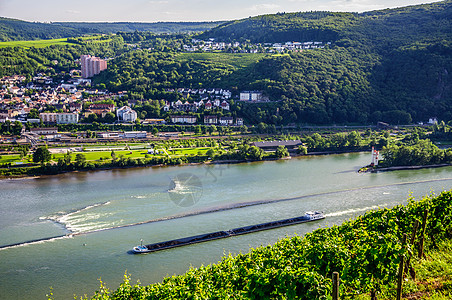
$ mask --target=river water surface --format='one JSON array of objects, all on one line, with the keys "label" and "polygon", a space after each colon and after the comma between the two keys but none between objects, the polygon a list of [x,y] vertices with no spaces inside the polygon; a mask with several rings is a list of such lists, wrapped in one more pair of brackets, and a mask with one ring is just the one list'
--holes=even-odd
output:
[{"label": "river water surface", "polygon": [[[143,168],[73,173],[35,179],[0,180],[0,299],[45,299],[52,286],[56,299],[72,299],[74,294],[91,296],[99,286],[99,278],[114,290],[122,280],[125,272],[131,274],[133,283],[138,279],[144,284],[161,281],[164,277],[183,273],[189,268],[214,263],[229,253],[249,252],[250,248],[271,244],[286,236],[301,235],[320,227],[338,224],[371,209],[405,204],[410,195],[417,198],[436,192],[452,188],[452,167],[358,175],[357,170],[371,160],[368,153],[348,154],[297,158],[286,161],[259,162],[230,165],[205,165],[157,168]],[[322,210],[328,217],[323,220],[157,252],[144,255],[130,255],[129,250],[143,239],[145,244],[299,216],[308,210]],[[149,221],[156,221],[136,226],[129,225]],[[20,243],[25,243],[18,246],[7,246]]]}]

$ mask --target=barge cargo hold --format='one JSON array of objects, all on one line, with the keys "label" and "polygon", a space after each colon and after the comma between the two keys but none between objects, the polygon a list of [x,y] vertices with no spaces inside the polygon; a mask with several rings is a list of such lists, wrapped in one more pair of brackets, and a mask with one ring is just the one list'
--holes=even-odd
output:
[{"label": "barge cargo hold", "polygon": [[153,252],[167,249],[189,245],[204,242],[250,233],[265,230],[298,224],[308,222],[324,219],[325,217],[322,212],[316,212],[308,212],[303,216],[281,220],[242,227],[237,228],[226,231],[220,231],[188,237],[157,243],[137,246],[132,249],[132,252],[137,254]]}]

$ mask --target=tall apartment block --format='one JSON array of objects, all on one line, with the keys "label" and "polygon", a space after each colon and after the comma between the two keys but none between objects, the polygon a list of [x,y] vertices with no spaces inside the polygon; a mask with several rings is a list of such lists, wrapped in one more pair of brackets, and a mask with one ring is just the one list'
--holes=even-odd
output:
[{"label": "tall apartment block", "polygon": [[104,60],[94,56],[86,55],[82,55],[81,58],[81,65],[82,77],[84,78],[88,78],[98,74],[102,71],[106,69],[107,69],[107,62]]}]

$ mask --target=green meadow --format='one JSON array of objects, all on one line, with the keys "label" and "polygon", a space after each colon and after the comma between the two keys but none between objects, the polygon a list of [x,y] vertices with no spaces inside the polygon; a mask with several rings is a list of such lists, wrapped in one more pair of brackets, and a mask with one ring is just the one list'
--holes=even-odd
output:
[{"label": "green meadow", "polygon": [[55,45],[69,45],[72,43],[68,43],[66,37],[61,39],[40,40],[20,41],[16,41],[0,42],[0,48],[7,47],[17,47],[30,48],[34,47],[37,48],[41,48],[50,46]]},{"label": "green meadow", "polygon": [[[52,39],[38,40],[18,41],[14,41],[0,42],[0,48],[9,47],[36,48],[42,48],[55,45],[76,45],[72,42],[68,42],[68,38],[61,38],[59,39]],[[81,37],[83,42],[94,43],[103,43],[110,42],[111,38],[106,39],[100,35],[90,36]]]}]

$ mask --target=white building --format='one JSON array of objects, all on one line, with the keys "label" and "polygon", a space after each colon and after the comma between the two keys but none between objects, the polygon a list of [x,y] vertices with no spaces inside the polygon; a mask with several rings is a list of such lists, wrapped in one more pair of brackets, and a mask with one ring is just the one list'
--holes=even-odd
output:
[{"label": "white building", "polygon": [[78,123],[79,119],[79,114],[77,113],[57,113],[56,116],[56,123],[59,124],[74,124]]},{"label": "white building", "polygon": [[128,132],[126,131],[121,134],[119,134],[119,137],[127,139],[136,138],[146,138],[147,134],[146,131],[132,131]]},{"label": "white building", "polygon": [[192,124],[196,123],[197,119],[196,116],[190,116],[187,115],[183,116],[171,116],[171,122],[174,123],[185,123]]},{"label": "white building", "polygon": [[135,122],[136,118],[137,120],[137,115],[136,111],[135,111],[128,106],[124,106],[120,108],[119,108],[116,113],[119,121],[128,122]]},{"label": "white building", "polygon": [[40,113],[39,116],[43,123],[56,123],[56,113]]},{"label": "white building", "polygon": [[40,115],[39,116],[43,123],[47,123],[47,124],[51,123],[64,124],[74,124],[78,123],[79,119],[79,114],[77,113],[40,113]]},{"label": "white building", "polygon": [[244,91],[240,93],[240,101],[258,101],[262,100],[262,92],[256,91]]}]

